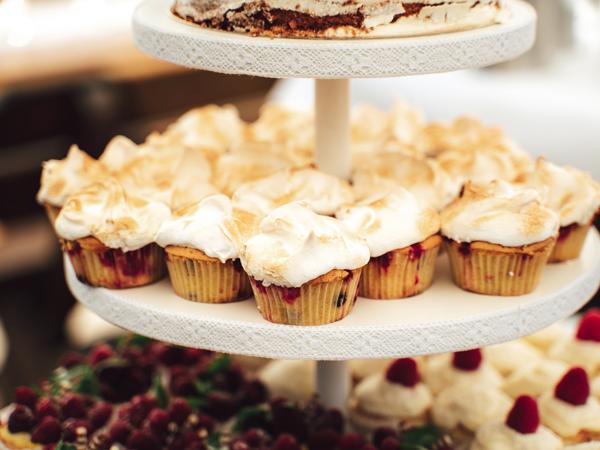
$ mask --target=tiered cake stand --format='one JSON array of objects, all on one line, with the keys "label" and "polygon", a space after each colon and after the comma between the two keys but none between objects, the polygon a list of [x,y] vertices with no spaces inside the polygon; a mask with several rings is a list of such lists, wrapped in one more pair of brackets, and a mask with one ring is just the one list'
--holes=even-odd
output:
[{"label": "tiered cake stand", "polygon": [[[324,403],[344,408],[347,400],[349,380],[344,359],[412,356],[472,348],[506,341],[529,334],[573,313],[595,293],[600,281],[600,238],[594,230],[589,236],[581,257],[574,262],[548,266],[538,289],[531,294],[518,297],[496,297],[476,295],[460,290],[452,283],[445,258],[440,258],[435,281],[431,289],[412,299],[383,301],[360,299],[350,316],[335,324],[313,327],[301,327],[272,324],[262,318],[251,300],[225,305],[213,305],[190,302],[175,296],[167,279],[147,287],[125,290],[110,290],[86,286],[77,280],[69,262],[65,258],[66,276],[70,289],[80,301],[104,318],[126,329],[172,343],[232,353],[278,358],[318,360],[317,388]],[[530,48],[534,40],[536,16],[532,8],[520,0],[508,1],[509,16],[503,23],[476,30],[424,37],[338,40],[274,39],[207,30],[180,21],[170,14],[171,0],[145,0],[135,12],[133,24],[136,42],[141,49],[154,56],[181,65],[218,72],[280,78],[293,77],[311,77],[316,79],[316,158],[321,169],[341,177],[349,177],[351,165],[349,122],[349,78],[403,76],[487,66],[514,58]]]}]

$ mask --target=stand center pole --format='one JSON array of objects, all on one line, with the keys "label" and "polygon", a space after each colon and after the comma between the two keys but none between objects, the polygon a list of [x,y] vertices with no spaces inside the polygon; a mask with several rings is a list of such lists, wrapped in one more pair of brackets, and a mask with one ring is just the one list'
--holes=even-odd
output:
[{"label": "stand center pole", "polygon": [[350,392],[350,376],[346,361],[317,361],[317,391],[323,404],[332,408],[339,408],[342,412],[346,410],[349,392]]},{"label": "stand center pole", "polygon": [[352,160],[350,138],[350,81],[346,79],[322,80],[316,79],[315,84],[315,109],[316,131],[316,161],[319,168],[325,172],[348,180],[351,174]]}]

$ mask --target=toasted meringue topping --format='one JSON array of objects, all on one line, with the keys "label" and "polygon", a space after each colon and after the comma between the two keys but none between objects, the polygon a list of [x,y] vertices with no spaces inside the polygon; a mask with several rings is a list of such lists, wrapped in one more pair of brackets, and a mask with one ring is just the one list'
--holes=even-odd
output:
[{"label": "toasted meringue topping", "polygon": [[522,189],[508,183],[500,181],[496,181],[483,185],[476,185],[472,183],[467,183],[462,196],[441,212],[442,228],[442,234],[457,242],[466,242],[483,241],[511,247],[521,246],[543,241],[556,235],[558,231],[558,216],[551,210],[541,205],[539,193],[532,189]]},{"label": "toasted meringue topping", "polygon": [[584,431],[595,433],[600,433],[600,404],[596,398],[590,397],[585,405],[575,406],[554,397],[550,391],[540,398],[539,404],[542,423],[563,438],[575,437],[579,432]]},{"label": "toasted meringue topping", "polygon": [[170,215],[170,210],[166,205],[126,193],[122,185],[110,177],[103,182],[92,185],[70,197],[65,204],[55,223],[57,234],[64,239],[74,240],[90,236],[95,237],[108,247],[120,249],[124,251],[133,251],[153,242],[160,226]]},{"label": "toasted meringue topping", "polygon": [[242,264],[248,274],[266,286],[273,284],[278,286],[299,287],[305,283],[329,272],[334,269],[351,270],[362,267],[369,262],[369,251],[365,242],[346,229],[337,219],[316,214],[304,204],[295,201],[273,211],[260,222],[259,233],[247,240],[241,255]]},{"label": "toasted meringue topping", "polygon": [[551,163],[541,158],[536,161],[535,170],[521,175],[518,180],[525,185],[534,188],[540,192],[544,204],[559,214],[561,227],[576,223],[583,225],[589,225],[600,208],[600,186],[586,173],[569,166],[562,167]]},{"label": "toasted meringue topping", "polygon": [[162,247],[173,245],[187,247],[200,250],[210,257],[218,258],[222,262],[238,258],[239,239],[237,227],[233,214],[233,210],[230,199],[224,195],[219,194],[210,196],[199,202],[182,210],[175,212],[172,218],[163,223],[155,241]]},{"label": "toasted meringue topping", "polygon": [[562,440],[553,432],[544,426],[540,426],[534,433],[524,434],[518,432],[510,428],[501,422],[491,422],[484,425],[477,430],[476,436],[470,450],[562,450],[563,448]]},{"label": "toasted meringue topping", "polygon": [[131,140],[124,136],[116,136],[108,143],[99,160],[111,173],[115,174],[122,170],[135,159],[140,156],[140,148]]},{"label": "toasted meringue topping", "polygon": [[432,394],[426,385],[422,383],[418,383],[412,387],[406,387],[401,384],[388,382],[383,374],[376,374],[368,377],[361,381],[355,389],[354,395],[359,409],[365,412],[376,415],[386,417],[393,417],[399,420],[405,420],[420,417],[427,413],[432,403]]},{"label": "toasted meringue topping", "polygon": [[354,198],[350,187],[348,183],[336,177],[311,168],[303,169],[289,169],[278,172],[268,177],[242,185],[234,192],[233,201],[236,209],[244,210],[264,216],[280,206],[295,201],[302,201],[316,213],[326,215],[333,215],[342,206],[353,202]]},{"label": "toasted meringue topping", "polygon": [[63,206],[68,197],[89,185],[102,180],[109,175],[106,169],[96,160],[80,149],[76,145],[72,145],[65,159],[59,160],[50,160],[43,163],[43,167],[41,179],[41,185],[37,195],[37,201],[40,203],[47,203],[54,206]]},{"label": "toasted meringue topping", "polygon": [[355,195],[358,199],[363,199],[372,195],[384,192],[388,192],[398,186],[404,187],[415,195],[419,201],[440,210],[457,196],[461,187],[460,183],[451,179],[439,166],[435,161],[428,159],[403,153],[386,152],[377,154],[370,154],[356,160],[353,182]]},{"label": "toasted meringue topping", "polygon": [[435,209],[420,204],[413,194],[402,188],[396,188],[393,193],[371,197],[354,206],[341,209],[336,215],[347,227],[366,239],[372,257],[377,257],[392,250],[403,248],[422,241],[439,231],[440,227],[439,215]]}]

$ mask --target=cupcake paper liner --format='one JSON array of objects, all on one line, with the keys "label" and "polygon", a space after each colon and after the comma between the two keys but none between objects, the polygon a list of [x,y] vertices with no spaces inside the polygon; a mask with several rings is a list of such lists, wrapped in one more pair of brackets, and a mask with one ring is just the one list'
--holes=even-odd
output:
[{"label": "cupcake paper liner", "polygon": [[150,284],[159,280],[164,276],[164,254],[162,248],[155,244],[150,244],[135,251],[125,252],[119,249],[108,248],[94,238],[89,237],[73,241],[67,240],[61,240],[63,249],[69,256],[76,275],[80,281],[93,286],[114,289],[130,288]]},{"label": "cupcake paper liner", "polygon": [[561,262],[578,258],[585,242],[591,224],[586,225],[574,224],[573,224],[560,228],[558,238],[549,260],[551,262]]},{"label": "cupcake paper liner", "polygon": [[539,283],[541,275],[554,245],[555,239],[551,238],[539,243],[515,248],[481,242],[467,243],[459,243],[446,239],[446,246],[454,282],[463,289],[482,294],[490,295],[511,296],[522,295],[533,291]]},{"label": "cupcake paper liner", "polygon": [[170,279],[176,294],[181,297],[191,301],[206,303],[224,303],[233,302],[249,298],[252,294],[249,279],[238,260],[223,263],[218,260],[209,260],[213,258],[199,259],[191,258],[174,254],[166,248],[166,261]]},{"label": "cupcake paper liner", "polygon": [[422,292],[432,285],[434,275],[436,260],[442,241],[440,235],[435,235],[420,243],[407,247],[389,252],[376,258],[372,258],[368,264],[363,270],[360,285],[360,296],[372,299],[395,299],[413,296]]},{"label": "cupcake paper liner", "polygon": [[325,275],[305,284],[298,288],[289,288],[272,285],[267,287],[260,281],[250,278],[252,287],[258,308],[264,318],[271,322],[283,324],[309,326],[327,324],[340,320],[348,315],[354,306],[358,293],[358,286],[361,273],[361,268],[350,271],[332,271],[343,275],[332,277]]}]

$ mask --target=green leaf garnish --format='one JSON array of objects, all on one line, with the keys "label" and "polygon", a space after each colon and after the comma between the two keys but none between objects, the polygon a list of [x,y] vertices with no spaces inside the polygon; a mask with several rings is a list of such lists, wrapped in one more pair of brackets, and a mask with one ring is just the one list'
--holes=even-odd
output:
[{"label": "green leaf garnish", "polygon": [[235,433],[239,433],[243,430],[244,422],[249,419],[259,417],[263,417],[265,421],[269,420],[269,411],[265,407],[259,406],[250,406],[242,408],[238,414],[236,415],[234,424],[232,429]]},{"label": "green leaf garnish", "polygon": [[157,403],[160,408],[165,409],[169,402],[169,397],[167,392],[161,381],[160,375],[155,375],[153,382],[152,389],[155,395]]}]

